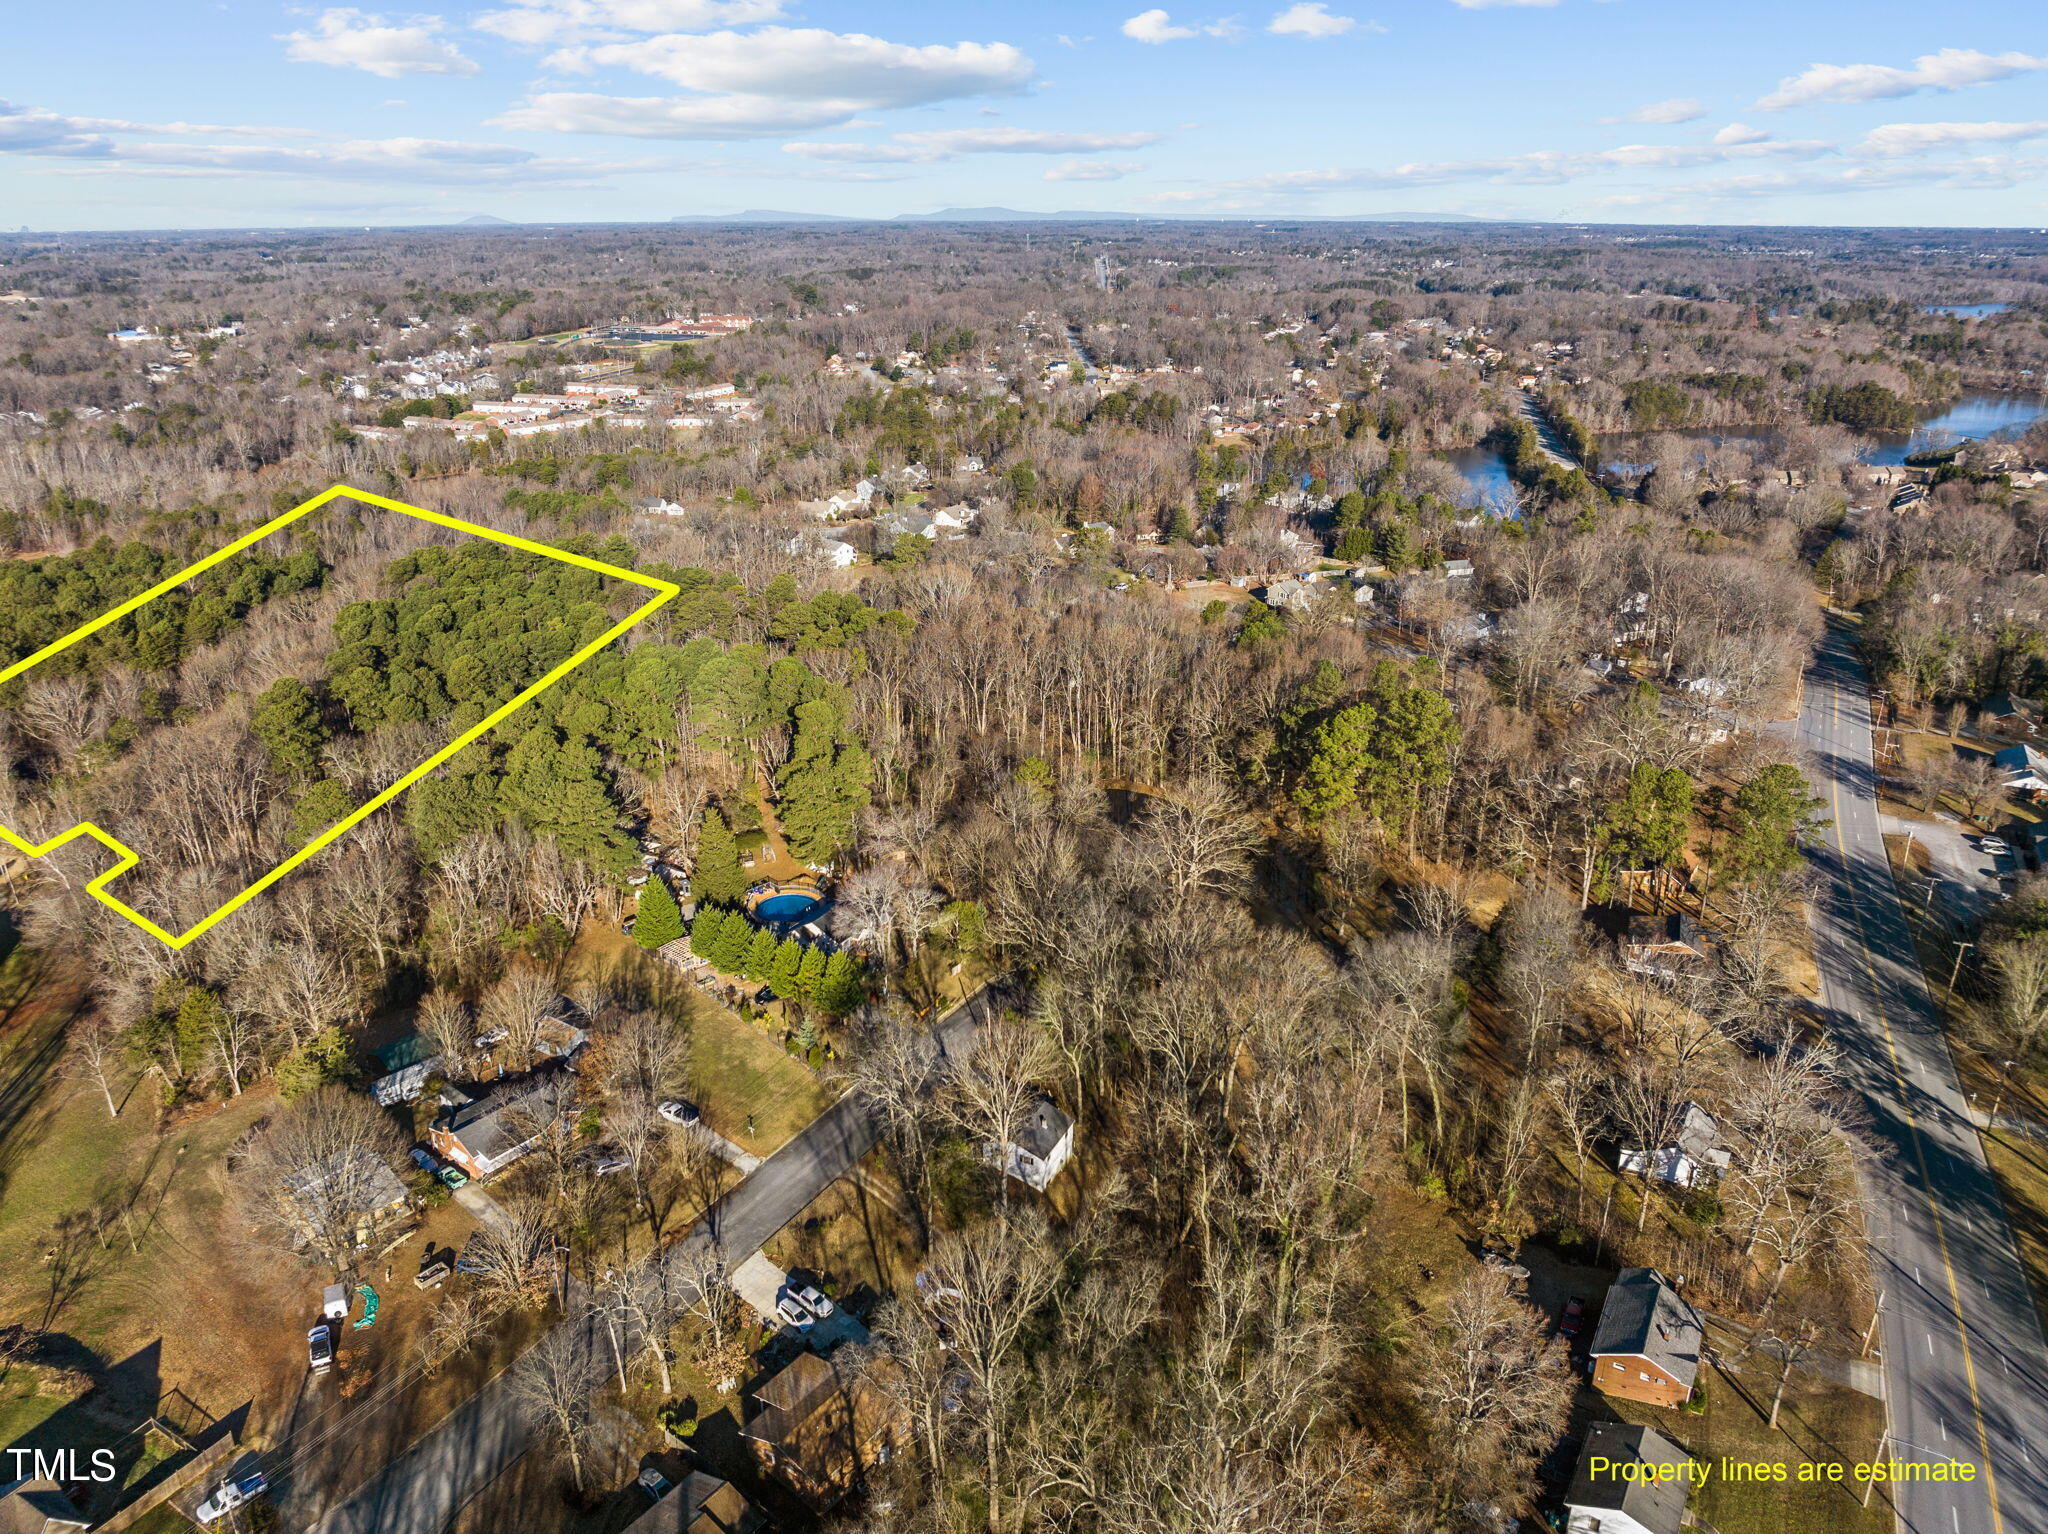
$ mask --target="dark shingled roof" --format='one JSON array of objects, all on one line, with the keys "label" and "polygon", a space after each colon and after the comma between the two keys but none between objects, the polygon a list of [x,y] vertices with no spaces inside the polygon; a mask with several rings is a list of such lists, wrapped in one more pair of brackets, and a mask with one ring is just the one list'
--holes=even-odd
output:
[{"label": "dark shingled roof", "polygon": [[1608,1291],[1590,1350],[1592,1356],[1629,1355],[1650,1359],[1690,1389],[1696,1376],[1703,1337],[1703,1324],[1696,1312],[1656,1270],[1647,1268],[1623,1269]]},{"label": "dark shingled roof", "polygon": [[504,1115],[551,1080],[561,1068],[560,1058],[547,1061],[528,1075],[503,1079],[444,1115],[437,1126],[454,1135],[478,1162],[491,1161],[534,1135],[533,1125],[522,1121],[516,1128],[505,1122]]},{"label": "dark shingled roof", "polygon": [[[1621,1513],[1652,1534],[1679,1534],[1688,1498],[1688,1483],[1680,1478],[1662,1481],[1631,1480],[1610,1467],[1597,1480],[1591,1473],[1592,1460],[1603,1457],[1614,1465],[1687,1466],[1691,1457],[1650,1428],[1603,1421],[1590,1428],[1574,1479],[1565,1499],[1571,1513],[1611,1511]],[[1600,1523],[1574,1517],[1568,1527],[1573,1531],[1599,1529]]]},{"label": "dark shingled roof", "polygon": [[1021,1127],[1015,1139],[1017,1147],[1030,1153],[1042,1161],[1048,1159],[1059,1142],[1070,1130],[1072,1121],[1050,1099],[1042,1097],[1035,1101],[1029,1116]]}]

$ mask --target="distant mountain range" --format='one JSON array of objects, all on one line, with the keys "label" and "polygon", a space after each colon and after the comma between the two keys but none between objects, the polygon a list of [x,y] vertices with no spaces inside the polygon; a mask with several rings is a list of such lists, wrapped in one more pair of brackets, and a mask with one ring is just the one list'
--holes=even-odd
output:
[{"label": "distant mountain range", "polygon": [[1492,222],[1468,214],[1397,212],[1351,215],[1276,215],[1268,217],[1141,214],[1130,212],[1086,210],[1033,211],[999,207],[946,208],[935,212],[899,214],[887,219],[862,219],[839,215],[778,210],[750,210],[729,214],[692,214],[673,217],[670,223],[779,225],[860,223],[867,222],[959,223],[1079,222],[1384,223],[1445,223]]},{"label": "distant mountain range", "polygon": [[513,227],[513,221],[489,214],[478,214],[457,221],[463,226],[490,226]]}]

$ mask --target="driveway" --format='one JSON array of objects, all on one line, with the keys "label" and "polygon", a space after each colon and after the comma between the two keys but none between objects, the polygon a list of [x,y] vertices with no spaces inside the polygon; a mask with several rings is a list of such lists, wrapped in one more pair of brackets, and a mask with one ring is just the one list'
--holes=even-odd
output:
[{"label": "driveway", "polygon": [[[440,1534],[455,1511],[524,1455],[531,1442],[531,1429],[503,1373],[486,1383],[404,1453],[310,1526],[320,1534]],[[756,1252],[866,1155],[880,1140],[880,1128],[858,1100],[848,1096],[833,1104],[713,1205],[679,1242],[647,1261],[671,1261],[684,1250],[711,1247],[728,1261]],[[985,989],[955,1008],[932,1029],[933,1062],[971,1051],[981,1020],[996,1003]],[[559,1323],[557,1330],[579,1335],[585,1348],[595,1356],[607,1346],[598,1339],[598,1329],[587,1312]]]},{"label": "driveway", "polygon": [[[1911,837],[1929,853],[1932,875],[1941,885],[1934,895],[1937,909],[1946,912],[1958,927],[1974,925],[1988,906],[2003,896],[1999,875],[2016,873],[2021,865],[2015,853],[1987,854],[1978,847],[1979,837],[1951,816],[1938,814],[1933,820],[1916,820],[1888,815],[1882,817],[1882,831],[1889,836]],[[1908,887],[1904,897],[1925,899],[1924,891]]]}]

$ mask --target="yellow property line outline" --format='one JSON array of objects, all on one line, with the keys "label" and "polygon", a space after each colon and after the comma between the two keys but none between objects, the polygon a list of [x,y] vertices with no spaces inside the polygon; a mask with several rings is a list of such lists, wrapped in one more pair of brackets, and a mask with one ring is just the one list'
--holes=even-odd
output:
[{"label": "yellow property line outline", "polygon": [[[1940,1208],[1935,1194],[1918,1117],[1913,1110],[1901,1059],[1874,965],[1869,929],[1853,884],[1847,879],[1848,855],[1842,829],[1839,776],[1830,775],[1838,856],[1845,870],[1844,896],[1855,921],[1859,963],[1869,987],[1872,1006],[1882,1027],[1898,1106],[1906,1122],[1922,1184],[1920,1192],[1927,1205],[1936,1237],[1960,1348],[1994,1534],[2003,1534],[2004,1527],[1991,1448],[1981,1405],[1967,1321]],[[1914,968],[1921,971],[1922,986],[1946,1049],[1948,1028],[1915,950],[1910,951]],[[1836,685],[1830,699],[1830,724],[1839,724],[1842,687]],[[1900,901],[1900,915],[1911,945],[1910,919]],[[1873,793],[1872,805],[1882,842],[1882,816]],[[1885,876],[1893,882],[1895,901],[1899,896],[1887,853]],[[1886,1401],[1887,1436],[1890,1436],[1890,1400]],[[1877,758],[1873,747],[1872,770],[1875,778]]]},{"label": "yellow property line outline", "polygon": [[367,819],[676,597],[681,589],[672,583],[433,511],[337,484],[248,533],[0,672],[0,684],[11,680],[215,566],[258,543],[333,500],[347,498],[648,588],[657,594],[459,736],[182,933],[168,932],[107,891],[106,886],[141,861],[138,853],[91,822],[82,822],[38,845],[0,825],[0,840],[35,859],[81,837],[89,837],[117,855],[117,863],[85,885],[94,898],[175,950],[185,946]]}]

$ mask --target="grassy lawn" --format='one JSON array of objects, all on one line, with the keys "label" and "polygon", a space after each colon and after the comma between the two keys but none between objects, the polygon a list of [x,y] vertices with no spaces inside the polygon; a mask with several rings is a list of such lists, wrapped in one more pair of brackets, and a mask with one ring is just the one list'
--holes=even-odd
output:
[{"label": "grassy lawn", "polygon": [[2035,1303],[2044,1326],[2048,1328],[2048,1141],[1980,1131],[1980,1138],[2000,1186],[2022,1263],[2027,1273]]},{"label": "grassy lawn", "polygon": [[[58,1072],[73,992],[58,976],[25,974],[34,959],[17,953],[0,973],[0,986],[21,985],[0,1026],[0,1320],[49,1332],[48,1359],[98,1384],[91,1415],[114,1432],[154,1408],[156,1394],[177,1387],[218,1415],[257,1395],[288,1358],[296,1317],[281,1317],[274,1264],[253,1262],[221,1241],[225,1188],[219,1163],[273,1101],[267,1092],[253,1091],[160,1125],[148,1085],[117,1095],[120,1115],[111,1118],[97,1086]],[[25,1371],[0,1384],[0,1445],[18,1442],[65,1408],[67,1400],[36,1393]]]},{"label": "grassy lawn", "polygon": [[[1866,1510],[1857,1503],[1862,1489],[1849,1479],[1856,1463],[1873,1459],[1884,1424],[1880,1401],[1795,1370],[1775,1431],[1767,1426],[1770,1399],[1778,1381],[1776,1361],[1753,1354],[1740,1376],[1702,1370],[1703,1412],[1672,1411],[1601,1397],[1601,1412],[1652,1427],[1714,1469],[1706,1486],[1694,1494],[1691,1510],[1723,1534],[1889,1534],[1894,1519],[1880,1487]],[[1781,1484],[1724,1480],[1719,1472],[1723,1458],[1744,1463],[1784,1464],[1789,1478]],[[1797,1481],[1801,1465],[1848,1466],[1842,1484]]]},{"label": "grassy lawn", "polygon": [[773,1031],[778,1025],[749,1022],[684,982],[677,972],[642,951],[613,926],[591,922],[580,935],[572,961],[586,974],[616,974],[642,981],[670,1008],[688,1015],[692,1032],[692,1076],[697,1099],[709,1127],[763,1157],[781,1146],[828,1105],[835,1095],[814,1073],[784,1050]]}]

